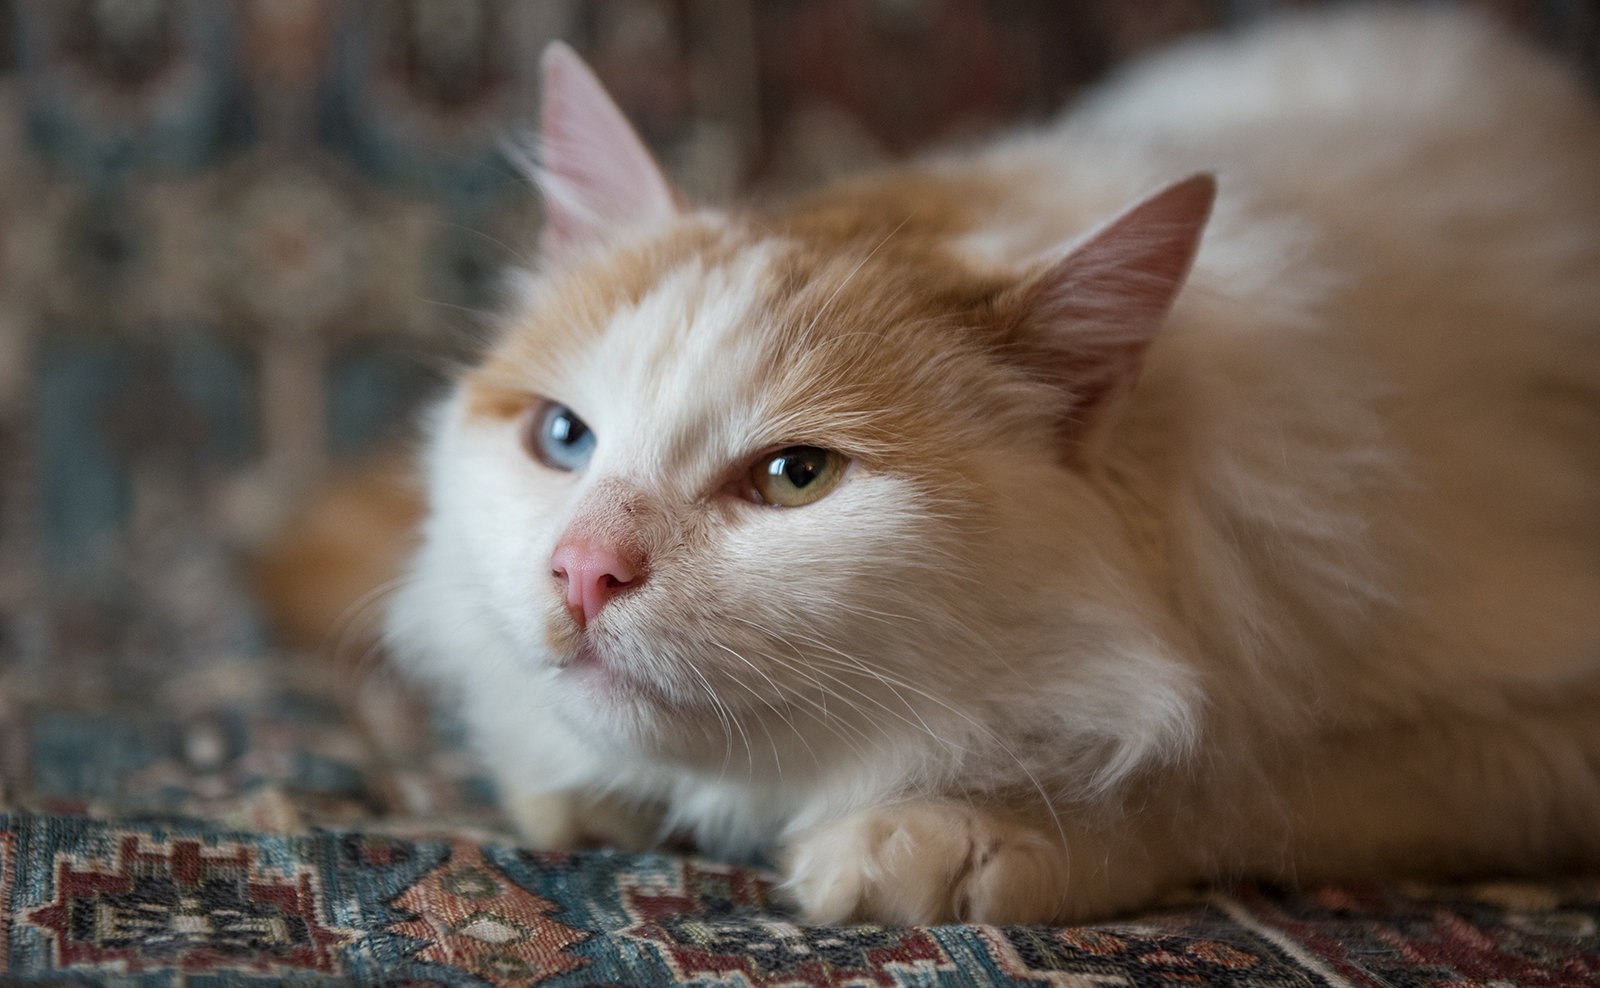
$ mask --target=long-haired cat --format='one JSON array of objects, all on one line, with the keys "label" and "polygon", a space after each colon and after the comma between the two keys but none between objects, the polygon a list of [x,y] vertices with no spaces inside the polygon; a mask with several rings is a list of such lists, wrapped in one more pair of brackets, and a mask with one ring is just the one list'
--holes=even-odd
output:
[{"label": "long-haired cat", "polygon": [[430,416],[425,463],[428,517],[386,635],[403,664],[457,702],[527,839],[538,848],[685,833],[713,852],[769,848],[804,916],[813,921],[1068,921],[1138,907],[1172,886],[1238,876],[1299,880],[1550,870],[1600,861],[1600,119],[1584,93],[1558,70],[1476,20],[1444,12],[1363,11],[1296,19],[1240,39],[1190,44],[1127,75],[1051,126],[980,149],[855,178],[772,210],[694,208],[683,201],[583,64],[563,46],[548,51],[536,174],[549,222],[500,335]]}]

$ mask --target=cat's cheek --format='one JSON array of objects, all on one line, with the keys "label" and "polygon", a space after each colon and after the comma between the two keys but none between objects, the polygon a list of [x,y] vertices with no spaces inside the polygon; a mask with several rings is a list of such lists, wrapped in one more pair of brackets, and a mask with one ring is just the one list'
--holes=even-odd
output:
[{"label": "cat's cheek", "polygon": [[506,423],[478,423],[461,415],[445,421],[437,433],[431,494],[435,510],[432,538],[455,546],[456,580],[479,597],[505,636],[515,643],[516,663],[532,670],[548,668],[573,650],[576,635],[550,577],[549,559],[556,539],[550,521],[564,511],[565,481],[529,463],[520,450],[514,428]]}]

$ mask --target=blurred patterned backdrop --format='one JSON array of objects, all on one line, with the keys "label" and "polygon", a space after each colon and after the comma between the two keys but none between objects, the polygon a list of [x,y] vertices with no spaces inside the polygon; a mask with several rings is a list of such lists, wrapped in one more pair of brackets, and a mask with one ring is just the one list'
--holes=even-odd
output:
[{"label": "blurred patterned backdrop", "polygon": [[[536,115],[538,54],[549,38],[567,38],[583,51],[683,187],[702,199],[791,188],[835,172],[1046,113],[1129,55],[1178,35],[1258,17],[1279,4],[1268,0],[1012,0],[528,0],[0,0],[0,623],[0,666],[46,678],[63,653],[103,652],[107,688],[138,663],[251,651],[260,634],[239,590],[233,553],[269,528],[281,507],[332,461],[355,458],[407,434],[415,407],[478,335],[501,268],[516,261],[537,230],[537,201],[499,149]],[[1481,3],[1600,80],[1600,7],[1592,0],[1485,0]]]}]

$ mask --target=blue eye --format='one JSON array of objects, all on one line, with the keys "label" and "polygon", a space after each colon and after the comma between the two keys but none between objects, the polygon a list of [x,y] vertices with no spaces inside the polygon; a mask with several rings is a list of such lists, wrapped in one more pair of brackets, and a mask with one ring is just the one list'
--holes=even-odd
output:
[{"label": "blue eye", "polygon": [[588,426],[568,407],[551,402],[533,409],[526,428],[524,440],[526,448],[539,462],[553,469],[568,472],[579,470],[588,462],[595,446],[595,436]]}]

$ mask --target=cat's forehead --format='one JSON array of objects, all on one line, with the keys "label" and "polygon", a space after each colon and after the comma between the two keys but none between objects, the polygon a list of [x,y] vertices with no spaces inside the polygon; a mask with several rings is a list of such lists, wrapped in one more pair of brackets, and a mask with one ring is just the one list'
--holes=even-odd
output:
[{"label": "cat's forehead", "polygon": [[823,445],[864,456],[904,454],[909,437],[926,436],[950,422],[952,400],[997,375],[970,337],[998,283],[969,271],[946,251],[942,241],[904,222],[839,228],[705,220],[602,257],[539,285],[518,321],[469,380],[481,411],[508,412],[519,395],[534,394],[570,404],[598,429],[619,433],[649,447],[636,452],[679,465],[696,454],[713,460],[790,442]]}]

